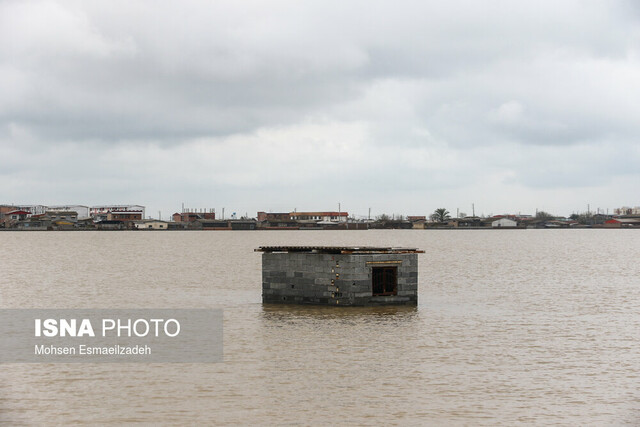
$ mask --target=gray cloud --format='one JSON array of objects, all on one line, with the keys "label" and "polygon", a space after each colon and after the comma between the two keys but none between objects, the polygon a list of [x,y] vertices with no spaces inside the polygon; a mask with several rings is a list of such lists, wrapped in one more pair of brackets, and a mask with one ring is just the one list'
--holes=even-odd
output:
[{"label": "gray cloud", "polygon": [[[96,204],[120,197],[156,206],[176,206],[181,198],[227,200],[241,205],[247,197],[259,208],[282,194],[318,208],[336,198],[352,200],[357,209],[365,209],[378,192],[399,209],[430,209],[459,198],[472,199],[485,182],[488,204],[509,207],[499,192],[555,199],[555,195],[537,193],[572,188],[576,198],[557,205],[558,210],[605,193],[607,203],[633,204],[630,183],[637,181],[635,139],[638,134],[640,50],[638,10],[633,2],[542,2],[527,4],[508,1],[409,2],[183,2],[167,3],[7,1],[0,4],[0,142],[6,155],[0,161],[0,176],[21,185],[7,190],[3,197],[34,200],[46,196],[61,202],[86,200],[90,188],[99,188]],[[594,189],[619,183],[613,192]]]}]

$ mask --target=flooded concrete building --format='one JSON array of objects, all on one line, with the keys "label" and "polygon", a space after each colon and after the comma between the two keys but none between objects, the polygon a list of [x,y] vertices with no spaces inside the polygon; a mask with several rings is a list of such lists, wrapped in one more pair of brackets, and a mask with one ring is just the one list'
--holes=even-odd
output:
[{"label": "flooded concrete building", "polygon": [[262,287],[263,303],[308,304],[354,306],[389,305],[399,304],[410,305],[417,305],[418,293],[418,254],[423,252],[413,248],[306,246],[263,246],[255,250],[262,253]]}]

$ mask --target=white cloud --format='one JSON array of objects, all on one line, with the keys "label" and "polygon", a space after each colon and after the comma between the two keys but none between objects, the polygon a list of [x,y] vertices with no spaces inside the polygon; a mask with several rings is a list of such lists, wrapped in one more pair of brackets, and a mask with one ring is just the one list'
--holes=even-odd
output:
[{"label": "white cloud", "polygon": [[524,111],[524,106],[516,101],[510,101],[502,104],[496,109],[491,111],[490,115],[490,119],[491,119],[498,123],[511,124],[516,124],[522,120]]}]

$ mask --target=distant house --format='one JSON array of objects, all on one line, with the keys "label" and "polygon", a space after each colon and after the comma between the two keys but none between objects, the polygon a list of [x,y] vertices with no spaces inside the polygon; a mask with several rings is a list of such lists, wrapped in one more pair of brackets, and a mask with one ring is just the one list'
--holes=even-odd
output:
[{"label": "distant house", "polygon": [[608,220],[604,223],[603,227],[608,228],[617,228],[636,227],[640,227],[640,218],[613,218]]},{"label": "distant house", "polygon": [[386,220],[377,221],[368,225],[370,229],[411,229],[415,226],[411,222],[399,219],[392,219]]},{"label": "distant house", "polygon": [[452,226],[455,228],[464,228],[473,227],[471,228],[485,227],[486,225],[482,219],[478,217],[470,216],[469,217],[459,218],[455,218],[448,221],[448,225]]},{"label": "distant house", "polygon": [[232,229],[233,230],[255,230],[256,228],[256,221],[252,220],[232,220],[229,222]]},{"label": "distant house", "polygon": [[134,221],[134,225],[135,229],[148,230],[168,230],[168,224],[166,221],[156,220],[142,220],[140,221]]},{"label": "distant house", "polygon": [[89,215],[96,221],[103,221],[108,219],[107,217],[110,212],[113,213],[120,212],[124,213],[131,212],[140,213],[140,220],[145,217],[145,207],[140,205],[100,205],[98,206],[93,206],[89,208]]},{"label": "distant house", "polygon": [[104,220],[95,223],[97,229],[102,230],[121,230],[125,228],[125,224],[123,221],[115,220]]},{"label": "distant house", "polygon": [[33,215],[29,217],[25,220],[18,223],[17,228],[24,230],[48,230],[51,226],[51,219],[45,214],[40,214],[38,215]]},{"label": "distant house", "polygon": [[413,229],[425,229],[426,227],[427,221],[425,220],[416,220],[414,221],[410,221]]},{"label": "distant house", "polygon": [[113,212],[109,211],[107,214],[107,221],[121,221],[126,223],[130,223],[134,221],[140,221],[143,219],[142,215],[143,215],[141,211],[117,211]]},{"label": "distant house", "polygon": [[212,208],[208,211],[184,211],[180,213],[174,213],[172,217],[174,222],[181,222],[186,223],[193,222],[199,220],[215,220],[215,212]]},{"label": "distant house", "polygon": [[283,228],[285,227],[290,228],[299,226],[312,227],[319,223],[322,225],[342,223],[346,223],[348,218],[348,212],[335,212],[331,211],[321,212],[279,212],[275,213],[259,211],[257,214],[257,220],[263,228]]},{"label": "distant house", "polygon": [[31,215],[29,211],[10,209],[4,209],[5,211],[4,213],[0,213],[0,227],[5,228],[12,228],[16,226],[20,221],[23,221]]},{"label": "distant house", "polygon": [[292,220],[297,221],[301,221],[310,220],[328,222],[347,222],[348,214],[347,212],[291,212],[289,215]]},{"label": "distant house", "polygon": [[526,228],[536,228],[536,227],[538,220],[535,218],[529,215],[525,216],[523,215],[518,220],[521,227]]},{"label": "distant house", "polygon": [[282,213],[284,212],[272,213],[268,213],[260,211],[261,212],[257,212],[257,218],[258,222],[264,222],[291,221],[290,212]]},{"label": "distant house", "polygon": [[78,218],[78,220],[75,224],[76,228],[89,229],[93,229],[96,227],[92,218]]},{"label": "distant house", "polygon": [[495,220],[491,223],[492,228],[516,228],[518,224],[517,223],[517,222],[511,219],[504,217],[499,219]]},{"label": "distant house", "polygon": [[59,210],[47,210],[45,214],[42,218],[47,219],[51,222],[50,228],[51,227],[55,230],[67,230],[75,228],[78,218],[77,212],[73,211]]},{"label": "distant house", "polygon": [[195,229],[210,230],[256,230],[256,222],[252,220],[199,220],[193,223]]},{"label": "distant house", "polygon": [[84,219],[90,217],[89,210],[89,206],[79,205],[58,205],[54,206],[48,206],[47,211],[72,211],[77,213],[77,219]]},{"label": "distant house", "polygon": [[195,229],[210,230],[231,230],[229,223],[229,221],[225,220],[204,220],[200,219],[192,223],[190,227]]},{"label": "distant house", "polygon": [[58,210],[47,210],[45,214],[53,223],[62,222],[72,225],[76,223],[78,219],[78,215],[76,211]]},{"label": "distant house", "polygon": [[4,214],[6,219],[16,221],[26,220],[25,219],[32,214],[28,211],[22,210],[14,210],[8,212]]},{"label": "distant house", "polygon": [[170,230],[186,230],[189,228],[188,226],[190,223],[177,222],[173,221],[167,224],[167,229]]},{"label": "distant house", "polygon": [[297,230],[300,228],[300,224],[296,221],[286,220],[281,220],[277,221],[276,220],[272,221],[265,221],[259,223],[259,228],[264,229],[278,229],[282,230],[286,229],[291,230]]},{"label": "distant house", "polygon": [[412,228],[415,229],[424,229],[426,228],[427,218],[426,216],[407,216],[407,221],[408,221],[412,224]]},{"label": "distant house", "polygon": [[289,212],[279,212],[275,213],[271,212],[267,213],[268,212],[258,211],[257,214],[257,228],[264,229],[299,229],[299,225],[297,221],[292,220]]}]

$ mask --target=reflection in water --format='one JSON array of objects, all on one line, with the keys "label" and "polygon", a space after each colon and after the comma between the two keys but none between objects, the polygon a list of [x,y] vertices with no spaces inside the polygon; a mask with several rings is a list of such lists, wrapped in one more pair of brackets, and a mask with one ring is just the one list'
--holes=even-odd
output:
[{"label": "reflection in water", "polygon": [[[0,369],[0,420],[9,424],[78,423],[275,424],[435,424],[492,425],[537,424],[594,425],[635,424],[640,417],[640,315],[640,263],[640,240],[635,230],[597,230],[429,231],[374,230],[342,232],[118,232],[0,233],[5,251],[0,259],[0,301],[5,308],[121,308],[150,307],[177,308],[220,307],[224,309],[224,364],[164,364],[8,365]],[[419,306],[335,307],[261,304],[260,255],[252,251],[260,245],[305,245],[408,246],[421,248]],[[118,254],[107,258],[95,254]]]},{"label": "reflection in water", "polygon": [[262,304],[263,319],[270,321],[282,321],[291,318],[322,319],[330,318],[333,319],[349,319],[367,321],[368,318],[375,317],[382,317],[391,316],[395,319],[400,320],[406,320],[411,316],[416,316],[418,311],[416,306],[408,306],[404,305],[390,306],[350,307],[339,307],[315,305],[273,304]]}]

